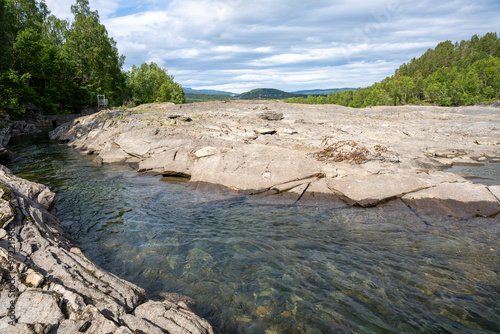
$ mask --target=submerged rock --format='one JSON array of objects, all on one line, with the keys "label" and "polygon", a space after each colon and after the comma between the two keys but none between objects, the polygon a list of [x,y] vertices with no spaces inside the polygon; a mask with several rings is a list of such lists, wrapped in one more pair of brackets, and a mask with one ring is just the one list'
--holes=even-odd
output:
[{"label": "submerged rock", "polygon": [[[153,328],[157,328],[161,332],[213,333],[211,326],[193,313],[172,302],[155,304],[147,300],[143,289],[104,270],[86,258],[79,248],[74,247],[57,218],[48,211],[53,205],[54,195],[47,187],[15,177],[6,167],[0,165],[1,202],[5,208],[2,212],[3,229],[9,239],[0,241],[0,283],[9,288],[1,290],[0,333],[75,333],[79,332],[94,333],[154,333]],[[164,305],[164,312],[159,312],[159,304]],[[7,311],[12,304],[12,311]]]}]

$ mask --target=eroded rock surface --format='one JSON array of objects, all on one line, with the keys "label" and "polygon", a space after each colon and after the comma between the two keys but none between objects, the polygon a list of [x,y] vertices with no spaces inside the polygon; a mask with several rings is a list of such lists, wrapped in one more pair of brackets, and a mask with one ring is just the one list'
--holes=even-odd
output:
[{"label": "eroded rock surface", "polygon": [[[190,178],[189,185],[198,189],[222,188],[241,194],[264,196],[268,200],[283,200],[293,203],[317,203],[320,199],[336,207],[340,205],[375,206],[403,198],[404,202],[414,210],[432,212],[440,200],[445,200],[444,195],[439,189],[462,189],[479,194],[484,192],[484,187],[470,187],[470,181],[456,174],[441,172],[446,168],[453,166],[469,166],[489,162],[500,161],[500,117],[495,107],[477,107],[446,108],[425,106],[379,107],[356,109],[332,105],[300,105],[274,101],[231,101],[188,104],[181,106],[168,103],[144,105],[128,110],[103,112],[65,124],[51,133],[51,138],[66,141],[71,146],[97,155],[96,163],[131,163],[141,171],[149,171],[163,175]],[[477,216],[496,217],[499,197],[481,197],[480,202],[474,195],[461,197],[460,201],[447,201],[448,211],[437,210],[435,215],[458,218]],[[475,207],[486,201],[488,210],[463,210],[464,206]],[[499,191],[492,187],[490,194]]]},{"label": "eroded rock surface", "polygon": [[167,301],[151,301],[147,300],[143,289],[104,270],[93,263],[74,245],[55,216],[49,211],[53,206],[54,195],[47,187],[18,178],[0,164],[0,233],[0,284],[3,288],[0,292],[0,333],[184,333],[213,333],[211,326],[203,319],[193,313],[182,304],[177,304]]}]

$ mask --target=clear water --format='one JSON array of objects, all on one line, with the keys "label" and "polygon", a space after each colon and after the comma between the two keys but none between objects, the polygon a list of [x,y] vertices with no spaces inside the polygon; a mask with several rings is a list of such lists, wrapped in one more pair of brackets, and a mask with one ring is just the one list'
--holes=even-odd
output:
[{"label": "clear water", "polygon": [[8,166],[19,176],[48,185],[57,194],[56,203],[59,216],[88,257],[106,269],[145,288],[151,297],[164,292],[176,292],[192,297],[197,301],[197,312],[208,319],[217,330],[226,333],[500,333],[500,223],[498,219],[476,219],[425,223],[406,213],[383,209],[339,209],[255,204],[244,198],[226,197],[186,189],[186,183],[139,174],[126,167],[93,165],[90,157],[43,138],[38,138],[16,143],[9,148],[21,154],[21,160]]},{"label": "clear water", "polygon": [[471,181],[475,183],[479,183],[484,184],[489,186],[496,185],[500,185],[500,163],[485,162],[482,166],[453,166],[444,172],[451,172],[456,173]]}]

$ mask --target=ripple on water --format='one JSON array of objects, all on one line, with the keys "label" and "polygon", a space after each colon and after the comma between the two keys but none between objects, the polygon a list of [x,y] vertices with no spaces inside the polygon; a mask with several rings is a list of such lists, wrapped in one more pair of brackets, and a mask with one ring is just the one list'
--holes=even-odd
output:
[{"label": "ripple on water", "polygon": [[198,312],[223,332],[264,333],[396,333],[409,332],[492,333],[500,331],[500,230],[496,219],[476,219],[427,225],[405,212],[392,210],[387,207],[365,210],[353,208],[332,209],[255,204],[236,198],[187,190],[183,182],[162,182],[159,177],[142,176],[125,167],[113,166],[95,167],[90,158],[58,144],[39,139],[31,142],[21,142],[11,147],[23,157],[10,167],[20,176],[49,185],[57,194],[56,204],[59,217],[81,244],[86,255],[106,269],[145,288],[151,296],[165,291],[181,293],[193,297],[198,303]]}]

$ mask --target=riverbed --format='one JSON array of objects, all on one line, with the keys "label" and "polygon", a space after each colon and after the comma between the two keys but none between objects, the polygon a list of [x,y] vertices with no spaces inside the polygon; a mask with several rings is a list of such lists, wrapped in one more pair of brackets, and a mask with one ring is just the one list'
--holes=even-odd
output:
[{"label": "riverbed", "polygon": [[168,179],[139,173],[124,165],[93,165],[92,157],[42,137],[13,143],[9,148],[20,155],[20,159],[9,166],[18,176],[47,185],[57,194],[56,203],[59,218],[89,258],[107,270],[144,288],[151,297],[158,297],[165,292],[179,293],[193,298],[197,304],[196,312],[209,320],[216,329],[226,333],[407,333],[495,333],[500,331],[500,228],[497,217],[425,222],[397,210],[382,207],[369,209],[347,207],[339,209],[317,206],[270,205],[243,197],[191,190],[182,179]]}]

